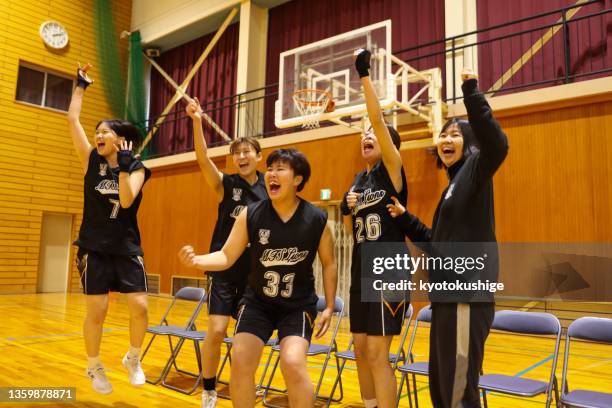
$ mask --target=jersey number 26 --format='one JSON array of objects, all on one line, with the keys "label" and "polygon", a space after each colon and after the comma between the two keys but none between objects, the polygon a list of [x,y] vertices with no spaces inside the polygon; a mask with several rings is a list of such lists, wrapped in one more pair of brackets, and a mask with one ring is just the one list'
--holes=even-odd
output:
[{"label": "jersey number 26", "polygon": [[370,213],[365,218],[365,224],[363,218],[359,217],[355,218],[356,238],[357,243],[363,242],[367,239],[369,241],[376,241],[380,236],[382,231],[380,220],[380,216],[376,213]]}]

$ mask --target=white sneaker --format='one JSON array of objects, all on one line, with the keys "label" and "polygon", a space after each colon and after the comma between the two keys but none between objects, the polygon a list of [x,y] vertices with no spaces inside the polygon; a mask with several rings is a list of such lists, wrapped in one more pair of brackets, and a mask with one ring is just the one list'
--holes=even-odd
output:
[{"label": "white sneaker", "polygon": [[204,390],[202,393],[202,399],[201,408],[214,408],[216,407],[217,399],[217,392],[214,390]]},{"label": "white sneaker", "polygon": [[131,357],[127,352],[122,361],[123,366],[128,370],[129,378],[131,384],[135,386],[141,386],[145,384],[146,378],[144,373],[141,367],[140,361],[138,357]]},{"label": "white sneaker", "polygon": [[98,366],[94,368],[88,368],[86,371],[87,376],[92,380],[92,386],[95,391],[101,394],[110,394],[113,390],[112,386],[106,377],[105,370],[103,366]]}]

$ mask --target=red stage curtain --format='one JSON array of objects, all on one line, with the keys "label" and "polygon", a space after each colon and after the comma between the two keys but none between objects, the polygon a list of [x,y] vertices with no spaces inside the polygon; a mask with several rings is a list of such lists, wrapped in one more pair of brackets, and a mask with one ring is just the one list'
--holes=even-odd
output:
[{"label": "red stage curtain", "polygon": [[[612,67],[612,60],[610,27],[612,22],[612,12],[604,15],[573,22],[569,19],[570,75],[577,75],[594,72]],[[532,58],[520,68],[503,87],[520,87],[511,92],[564,83],[566,72],[565,66],[563,33],[560,29],[542,49],[533,54]],[[484,90],[488,89],[545,33],[547,28],[480,45],[478,51],[478,63],[481,86]],[[542,0],[538,1],[526,0],[507,1],[503,0],[477,0],[477,27],[481,29],[573,5],[576,0]],[[479,42],[557,22],[561,17],[561,12],[548,16],[484,32],[478,35]],[[584,16],[611,8],[612,0],[605,0],[592,4],[583,6],[573,18]],[[535,86],[521,87],[525,84],[551,80],[555,82]],[[573,82],[610,74],[582,76],[569,81]]]},{"label": "red stage curtain", "polygon": [[[234,127],[234,108],[228,108],[230,99],[212,104],[208,103],[235,94],[237,69],[239,26],[233,23],[227,29],[191,81],[186,93],[193,97],[198,97],[204,109],[219,126],[231,137]],[[180,101],[174,107],[151,142],[152,148],[152,155],[156,156],[187,151],[193,149],[193,139],[191,121],[185,114],[185,102]],[[212,38],[215,32],[207,35],[162,53],[156,61],[174,80],[178,84],[182,83]],[[150,117],[153,122],[161,113],[171,99],[175,92],[171,85],[152,67],[151,80],[151,100]],[[212,145],[223,143],[221,137],[205,123],[204,127],[207,144]],[[224,110],[219,108],[225,106]]]}]

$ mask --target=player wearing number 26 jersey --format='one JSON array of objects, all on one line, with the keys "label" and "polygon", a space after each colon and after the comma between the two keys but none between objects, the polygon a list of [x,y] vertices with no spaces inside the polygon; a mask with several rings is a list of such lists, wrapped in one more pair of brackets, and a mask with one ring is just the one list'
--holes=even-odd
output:
[{"label": "player wearing number 26 jersey", "polygon": [[350,292],[351,296],[351,319],[351,332],[356,333],[366,333],[370,335],[393,335],[400,334],[405,304],[400,305],[395,302],[386,302],[383,298],[380,303],[371,303],[363,302],[361,298],[362,256],[362,248],[365,242],[405,242],[403,232],[388,212],[386,205],[392,203],[391,196],[395,197],[405,204],[407,197],[406,181],[403,169],[401,171],[403,189],[399,193],[395,190],[383,161],[378,161],[369,172],[365,170],[357,175],[350,190],[359,194],[358,200],[352,211],[353,236],[354,244],[352,255]]}]

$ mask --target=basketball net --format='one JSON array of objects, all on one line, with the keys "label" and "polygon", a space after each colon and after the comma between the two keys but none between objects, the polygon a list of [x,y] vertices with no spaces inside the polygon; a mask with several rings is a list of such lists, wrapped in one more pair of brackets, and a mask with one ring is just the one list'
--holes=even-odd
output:
[{"label": "basketball net", "polygon": [[293,100],[297,110],[299,111],[304,120],[301,128],[308,129],[314,129],[320,126],[319,120],[323,113],[333,111],[334,105],[330,92],[314,89],[302,89],[294,92],[293,96]]}]

